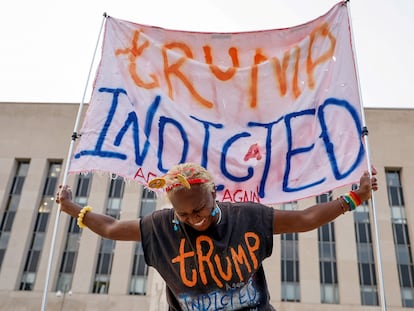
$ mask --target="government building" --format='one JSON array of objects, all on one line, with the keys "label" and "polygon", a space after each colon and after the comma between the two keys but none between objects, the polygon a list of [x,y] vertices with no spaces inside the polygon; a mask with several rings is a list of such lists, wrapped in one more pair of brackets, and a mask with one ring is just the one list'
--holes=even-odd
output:
[{"label": "government building", "polygon": [[[10,103],[2,102],[0,109],[0,311],[40,311],[42,305],[45,284],[49,283],[46,295],[46,310],[86,311],[137,310],[166,311],[165,284],[156,271],[146,266],[140,243],[112,241],[97,236],[88,229],[79,229],[75,220],[58,211],[58,206],[53,200],[64,178],[73,129],[79,105],[58,103]],[[275,235],[273,253],[264,263],[272,303],[278,311],[343,310],[409,310],[414,308],[414,274],[411,241],[414,237],[414,109],[365,108],[371,162],[378,171],[379,190],[375,193],[373,202],[366,203],[353,212],[349,212],[323,227],[306,233]],[[101,174],[80,174],[67,176],[67,182],[73,189],[74,201],[81,205],[92,205],[94,210],[121,219],[136,219],[166,205],[166,201],[133,182],[125,182],[120,177]],[[280,209],[302,209],[315,203],[336,199],[340,194],[349,191],[349,186],[319,196],[273,207]],[[202,305],[193,305],[189,310],[213,310]],[[53,257],[48,256],[54,243]]]}]

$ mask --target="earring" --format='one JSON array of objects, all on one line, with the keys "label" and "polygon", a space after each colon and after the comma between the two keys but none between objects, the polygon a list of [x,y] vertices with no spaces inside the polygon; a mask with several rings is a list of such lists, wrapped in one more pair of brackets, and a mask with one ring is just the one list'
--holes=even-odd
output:
[{"label": "earring", "polygon": [[178,225],[179,225],[179,221],[178,220],[174,218],[172,221],[173,225],[174,231],[177,232],[179,228]]},{"label": "earring", "polygon": [[215,216],[219,213],[219,209],[216,204],[211,213],[211,217],[212,215],[213,217]]}]

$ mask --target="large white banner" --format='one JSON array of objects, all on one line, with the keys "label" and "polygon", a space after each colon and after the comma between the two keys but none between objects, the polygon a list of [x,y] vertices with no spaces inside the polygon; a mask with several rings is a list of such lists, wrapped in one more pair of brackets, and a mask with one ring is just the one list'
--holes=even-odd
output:
[{"label": "large white banner", "polygon": [[148,26],[108,17],[106,22],[101,63],[98,70],[90,103],[70,166],[70,173],[94,171],[113,173],[146,185],[152,178],[163,175],[172,165],[182,162],[196,162],[207,168],[214,175],[217,186],[217,199],[224,201],[255,201],[269,204],[290,201],[322,193],[357,181],[366,166],[365,154],[361,136],[362,124],[360,103],[347,7],[341,1],[323,16],[305,24],[290,28],[238,33],[208,33],[177,31]]}]

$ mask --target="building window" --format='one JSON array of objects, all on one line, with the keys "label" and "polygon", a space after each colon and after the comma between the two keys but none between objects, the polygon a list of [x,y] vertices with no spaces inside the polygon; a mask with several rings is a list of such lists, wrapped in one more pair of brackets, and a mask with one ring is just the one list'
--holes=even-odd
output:
[{"label": "building window", "polygon": [[54,195],[57,189],[57,184],[61,170],[61,163],[56,163],[50,162],[48,172],[44,185],[41,200],[37,212],[35,223],[33,230],[31,242],[29,246],[28,252],[26,257],[20,284],[19,288],[20,290],[31,291],[33,288],[37,272],[40,257],[43,246],[50,213],[54,204],[55,199]]},{"label": "building window", "polygon": [[282,301],[300,302],[300,283],[299,268],[298,245],[298,234],[296,233],[281,234],[281,268],[282,276],[281,274],[282,288]]},{"label": "building window", "polygon": [[[68,227],[64,249],[62,255],[56,287],[56,291],[59,291],[65,293],[71,289],[74,270],[75,270],[79,246],[79,242],[81,234],[81,229],[77,225],[77,219],[70,217],[68,221]],[[87,174],[82,174],[78,175],[76,183],[74,201],[81,206],[86,206],[92,178],[92,173]]]},{"label": "building window", "polygon": [[[142,247],[141,242],[137,242],[135,247],[135,251],[133,255],[133,265],[131,275],[130,287],[129,292],[130,295],[145,295],[147,290],[148,267],[145,262],[143,251]],[[152,213],[155,210],[157,201],[156,197],[156,193],[145,188],[143,188],[142,195],[140,211],[138,216],[140,218],[147,215]]]},{"label": "building window", "polygon": [[400,174],[399,170],[387,170],[386,175],[387,188],[389,205],[392,207],[394,206],[398,206],[403,207],[404,205],[404,201],[402,187],[400,180]]},{"label": "building window", "polygon": [[8,244],[8,243],[14,220],[20,200],[24,182],[28,171],[29,165],[29,161],[18,161],[16,169],[11,185],[5,208],[1,216],[0,227],[0,270],[2,265],[2,264]]},{"label": "building window", "polygon": [[317,204],[324,203],[332,201],[332,193],[330,190],[329,192],[322,194],[318,196],[316,196],[316,202]]},{"label": "building window", "polygon": [[[321,295],[321,303],[338,304],[339,302],[339,295],[337,273],[336,251],[335,236],[335,229],[334,222],[330,222],[318,228],[318,237],[319,259]],[[322,203],[332,201],[332,192],[329,192],[316,197],[316,203]]]},{"label": "building window", "polygon": [[135,246],[134,258],[133,259],[133,265],[131,275],[130,287],[129,292],[130,295],[145,295],[147,290],[148,267],[145,262],[141,242],[137,242]]},{"label": "building window", "polygon": [[402,302],[403,307],[414,307],[414,277],[413,264],[411,252],[411,246],[407,221],[405,214],[405,209],[403,191],[400,176],[400,170],[386,170],[386,179],[389,205],[391,210],[391,216],[395,250],[399,277]]},{"label": "building window", "polygon": [[[92,292],[99,294],[107,294],[109,289],[111,272],[115,246],[115,241],[104,238],[101,238],[100,247],[98,255],[94,280]],[[121,209],[121,204],[123,196],[125,183],[122,177],[118,177],[111,180],[106,210],[106,214],[119,220]]]},{"label": "building window", "polygon": [[354,220],[356,244],[357,244],[357,252],[359,276],[361,303],[363,305],[379,305],[378,296],[376,273],[375,260],[374,256],[369,213],[369,208],[367,202],[364,202],[361,206],[356,209],[353,214]]},{"label": "building window", "polygon": [[[296,233],[289,233],[285,234],[281,234],[280,239],[281,237],[281,300],[283,301],[296,302],[300,302],[300,286],[299,263],[298,234]],[[283,210],[297,210],[297,202],[290,202],[282,205],[281,208]]]}]

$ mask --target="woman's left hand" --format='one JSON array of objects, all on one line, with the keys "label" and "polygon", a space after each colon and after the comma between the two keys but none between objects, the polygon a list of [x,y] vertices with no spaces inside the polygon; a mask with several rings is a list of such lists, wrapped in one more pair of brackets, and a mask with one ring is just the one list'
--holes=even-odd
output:
[{"label": "woman's left hand", "polygon": [[360,177],[360,184],[358,189],[354,191],[359,197],[361,200],[363,202],[371,198],[372,193],[372,189],[373,191],[377,191],[378,189],[378,185],[376,176],[377,172],[375,168],[373,166],[372,169],[372,175],[371,177],[368,171],[363,172],[365,173]]}]

